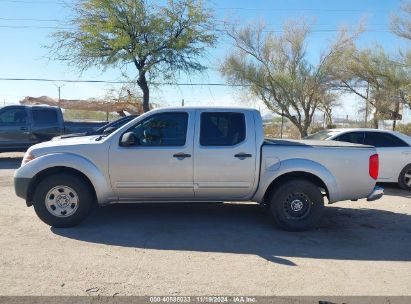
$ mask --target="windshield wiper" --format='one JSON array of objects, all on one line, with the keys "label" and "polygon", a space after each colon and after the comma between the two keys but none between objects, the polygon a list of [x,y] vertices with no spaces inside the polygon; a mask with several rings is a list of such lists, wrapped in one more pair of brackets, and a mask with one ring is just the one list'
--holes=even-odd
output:
[{"label": "windshield wiper", "polygon": [[95,139],[95,141],[99,141],[103,139],[103,138],[108,136],[109,135],[111,134],[103,134],[101,135]]}]

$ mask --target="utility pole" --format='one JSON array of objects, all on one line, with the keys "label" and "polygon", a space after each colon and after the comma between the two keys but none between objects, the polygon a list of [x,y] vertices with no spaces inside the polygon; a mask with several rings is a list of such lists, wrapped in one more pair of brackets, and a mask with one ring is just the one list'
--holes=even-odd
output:
[{"label": "utility pole", "polygon": [[280,138],[283,138],[283,134],[284,118],[284,112],[282,109],[281,116],[281,123],[280,134]]},{"label": "utility pole", "polygon": [[181,106],[184,107],[185,103],[183,98],[182,101]]},{"label": "utility pole", "polygon": [[65,86],[63,85],[59,85],[61,86],[54,84],[58,89],[58,106],[60,107],[61,92],[61,88]]},{"label": "utility pole", "polygon": [[364,123],[364,127],[367,127],[368,113],[368,106],[369,90],[369,82],[367,82],[366,96],[365,105],[365,114]]}]

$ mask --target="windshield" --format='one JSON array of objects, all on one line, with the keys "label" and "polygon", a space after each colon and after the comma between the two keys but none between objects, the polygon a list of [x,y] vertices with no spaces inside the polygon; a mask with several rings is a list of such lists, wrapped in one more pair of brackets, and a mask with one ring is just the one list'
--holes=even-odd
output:
[{"label": "windshield", "polygon": [[305,137],[304,138],[304,139],[321,140],[325,140],[332,136],[335,132],[336,131],[328,130],[323,130]]},{"label": "windshield", "polygon": [[94,134],[99,135],[103,133],[106,128],[111,127],[116,128],[116,129],[124,125],[136,117],[135,115],[128,115],[130,116],[123,117],[116,120],[112,122],[106,124],[91,133]]}]

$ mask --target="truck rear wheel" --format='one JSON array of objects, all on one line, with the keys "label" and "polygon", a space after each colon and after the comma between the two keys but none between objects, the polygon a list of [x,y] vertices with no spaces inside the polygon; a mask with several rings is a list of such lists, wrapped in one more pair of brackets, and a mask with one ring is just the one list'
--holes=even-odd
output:
[{"label": "truck rear wheel", "polygon": [[311,182],[304,180],[294,180],[283,183],[276,188],[271,196],[270,212],[277,225],[281,228],[288,231],[302,231],[310,229],[318,222],[322,215],[324,210],[324,203],[323,196],[319,188]]},{"label": "truck rear wheel", "polygon": [[39,183],[36,188],[34,194],[34,208],[36,213],[41,220],[52,227],[71,227],[76,225],[86,218],[92,209],[93,199],[93,194],[87,183],[80,177],[70,174],[56,174],[46,178]]}]

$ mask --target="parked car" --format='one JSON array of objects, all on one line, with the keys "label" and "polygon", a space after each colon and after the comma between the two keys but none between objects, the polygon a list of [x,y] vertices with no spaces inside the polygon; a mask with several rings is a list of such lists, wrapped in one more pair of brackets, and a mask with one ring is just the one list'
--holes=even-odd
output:
[{"label": "parked car", "polygon": [[155,109],[138,117],[107,136],[81,137],[47,142],[33,146],[26,152],[20,168],[15,172],[14,181],[16,194],[25,199],[28,206],[33,205],[38,216],[47,224],[56,227],[68,227],[76,225],[88,215],[94,202],[100,205],[123,202],[167,202],[254,201],[266,206],[276,223],[284,229],[296,231],[310,228],[320,219],[324,208],[324,196],[330,204],[342,200],[356,200],[362,198],[375,201],[383,195],[383,189],[375,186],[378,175],[378,156],[374,147],[339,142],[275,140],[264,140],[262,118],[257,110],[244,108],[184,108]]},{"label": "parked car", "polygon": [[15,105],[13,106],[7,106],[0,109],[0,152],[21,151],[26,151],[32,145],[49,140],[58,135],[69,133],[82,132],[86,132],[94,130],[106,123],[104,122],[76,122],[64,121],[61,109],[57,107],[45,106],[37,106]]},{"label": "parked car", "polygon": [[398,183],[399,186],[407,190],[411,190],[411,137],[398,132],[392,131],[373,129],[364,129],[358,128],[356,129],[333,129],[321,131],[305,138],[308,139],[331,140],[370,145],[376,147],[380,160],[380,169],[378,182],[391,182]]},{"label": "parked car", "polygon": [[129,116],[122,117],[114,121],[108,123],[99,128],[98,129],[80,133],[75,133],[62,135],[54,137],[53,136],[53,140],[68,138],[84,136],[88,136],[99,135],[108,134],[114,131],[125,124],[137,117],[137,115],[127,115]]}]

